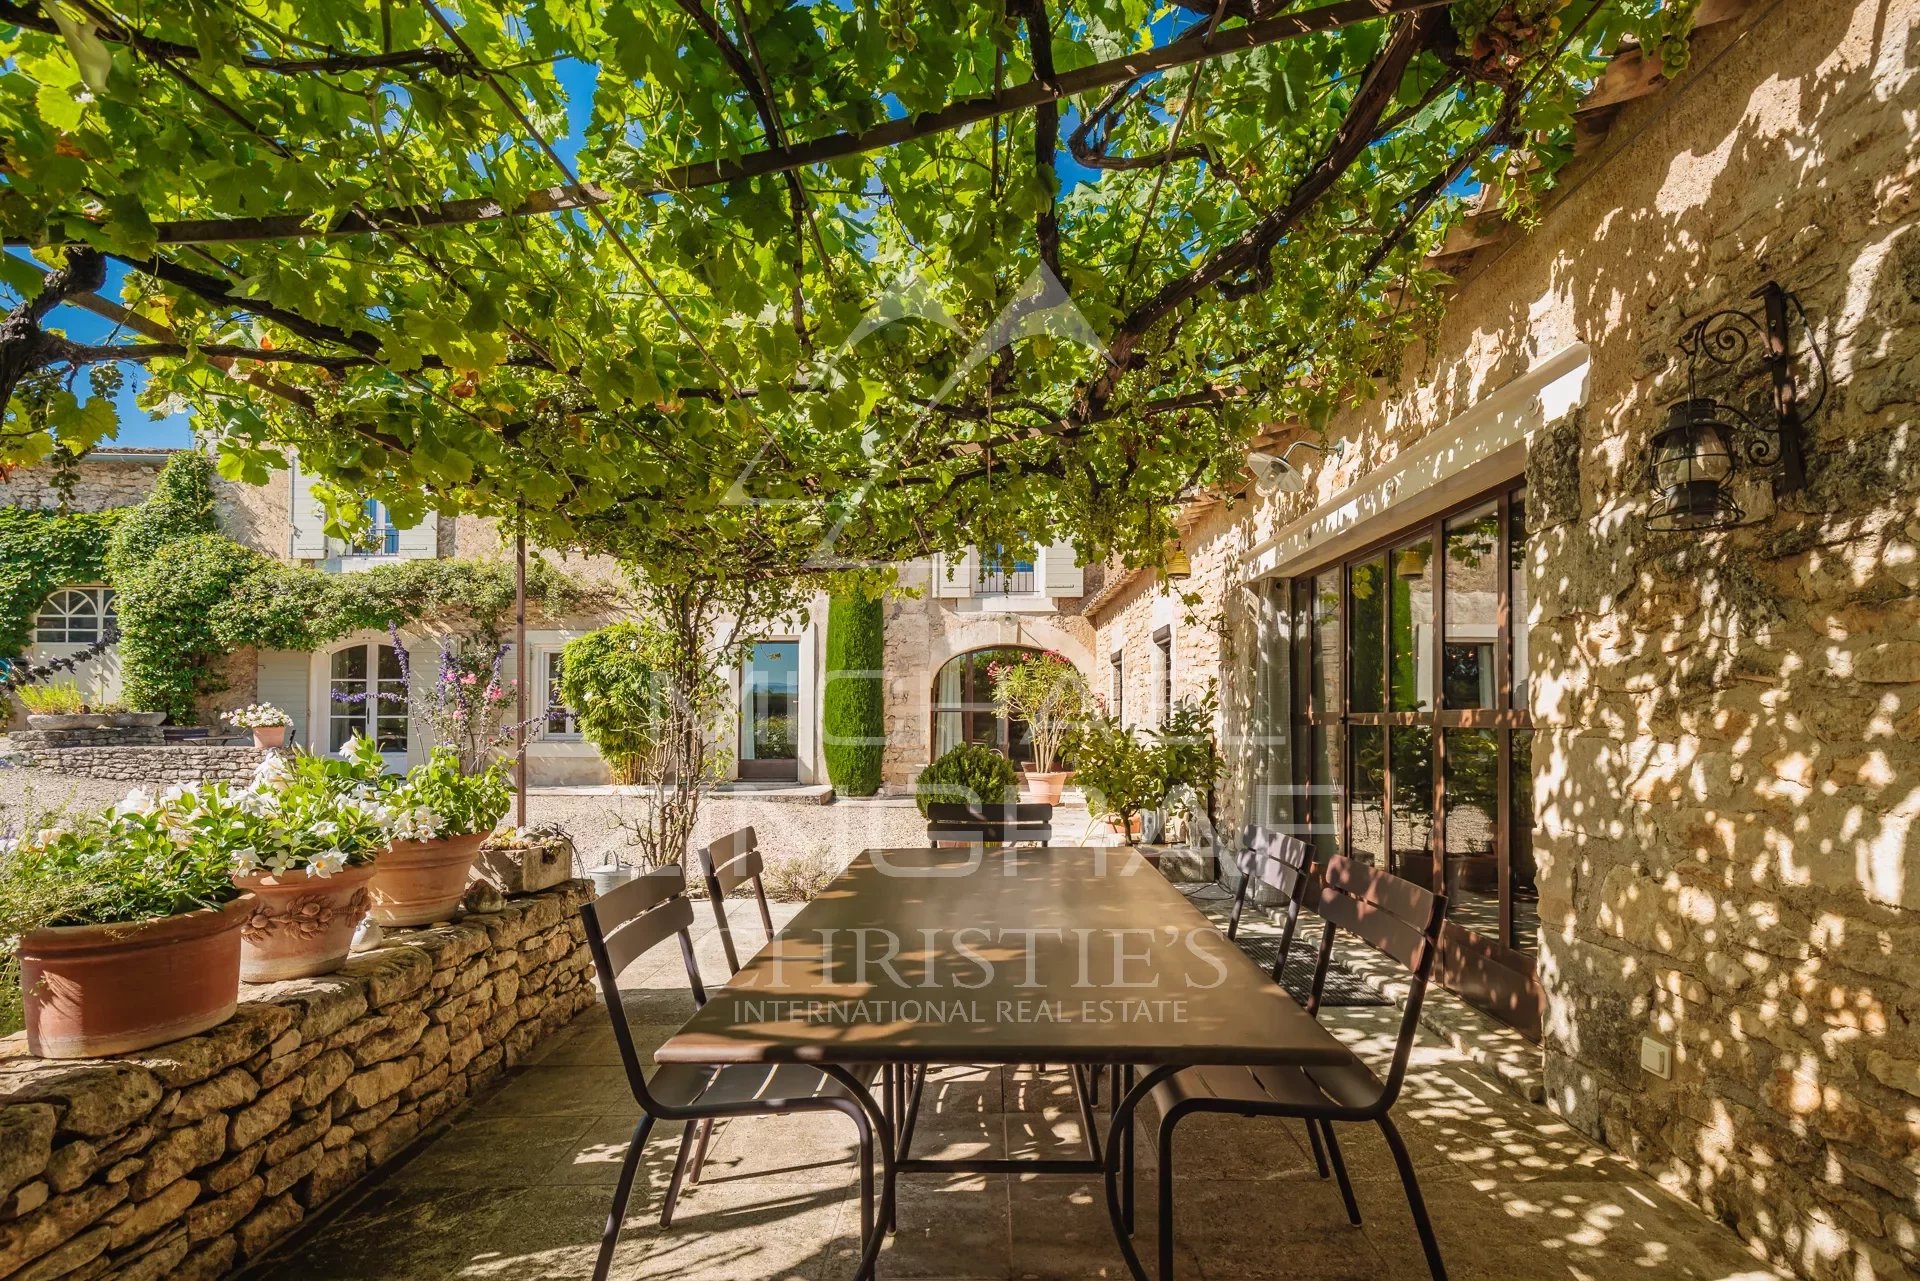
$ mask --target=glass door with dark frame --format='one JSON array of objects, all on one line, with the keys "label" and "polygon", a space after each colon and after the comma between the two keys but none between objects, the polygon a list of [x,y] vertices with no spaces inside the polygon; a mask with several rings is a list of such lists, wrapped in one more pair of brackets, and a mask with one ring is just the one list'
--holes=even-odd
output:
[{"label": "glass door with dark frame", "polygon": [[1279,706],[1290,718],[1291,823],[1323,854],[1341,851],[1448,894],[1448,917],[1437,974],[1448,987],[1537,1039],[1540,1010],[1536,970],[1538,919],[1531,822],[1531,726],[1527,681],[1524,487],[1511,486],[1476,499],[1290,582],[1286,595],[1291,693]]}]

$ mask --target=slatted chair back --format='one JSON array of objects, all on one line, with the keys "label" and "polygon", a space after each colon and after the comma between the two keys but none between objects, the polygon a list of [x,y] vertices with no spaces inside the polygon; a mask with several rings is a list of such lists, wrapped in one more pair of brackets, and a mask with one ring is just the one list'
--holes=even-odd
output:
[{"label": "slatted chair back", "polygon": [[765,935],[765,941],[772,941],[774,928],[764,886],[764,859],[758,849],[756,830],[750,826],[723,837],[698,851],[698,859],[730,972],[737,973],[741,967],[738,952],[730,926],[724,900],[728,894],[744,885],[751,887]]},{"label": "slatted chair back", "polygon": [[980,806],[964,803],[935,801],[928,804],[927,814],[929,846],[944,841],[970,843],[1033,841],[1045,845],[1051,841],[1053,805],[1035,802],[1006,805]]},{"label": "slatted chair back", "polygon": [[1310,872],[1313,864],[1313,849],[1305,842],[1289,834],[1269,833],[1267,843],[1252,860],[1241,888],[1244,894],[1248,882],[1264,886],[1279,894],[1284,904],[1284,924],[1272,971],[1274,982],[1279,983],[1295,937],[1300,914],[1311,884]]},{"label": "slatted chair back", "polygon": [[1437,954],[1438,939],[1445,913],[1446,897],[1366,863],[1343,856],[1331,856],[1320,868],[1317,910],[1325,922],[1307,1011],[1317,1014],[1336,934],[1342,930],[1406,967],[1411,979],[1390,1070],[1382,1080],[1383,1091],[1374,1109],[1384,1114],[1398,1096],[1418,1029],[1424,995]]},{"label": "slatted chair back", "polygon": [[618,983],[619,974],[632,962],[669,939],[677,937],[695,1004],[704,1005],[707,996],[697,968],[690,932],[694,917],[691,903],[686,896],[684,875],[678,865],[654,870],[610,890],[581,907],[580,912],[621,1059],[637,1102],[652,1115],[661,1110],[646,1088],[645,1074],[632,1037]]},{"label": "slatted chair back", "polygon": [[1256,824],[1247,824],[1241,830],[1240,851],[1235,860],[1242,879],[1236,888],[1230,911],[1226,935],[1230,939],[1235,939],[1245,904],[1254,886],[1253,867],[1273,834],[1266,828]]}]

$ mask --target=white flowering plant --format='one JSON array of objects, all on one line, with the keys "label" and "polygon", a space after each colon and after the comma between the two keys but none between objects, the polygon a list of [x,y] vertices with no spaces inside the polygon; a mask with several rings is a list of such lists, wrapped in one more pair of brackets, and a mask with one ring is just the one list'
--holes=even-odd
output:
[{"label": "white flowering plant", "polygon": [[390,790],[386,798],[392,810],[391,829],[394,839],[423,840],[492,832],[506,813],[511,799],[508,766],[498,761],[475,773],[464,770],[459,752],[445,745],[434,748],[427,761],[410,769]]},{"label": "white flowering plant", "polygon": [[261,703],[231,710],[222,714],[222,719],[236,728],[247,729],[286,727],[293,724],[291,714],[269,703]]},{"label": "white flowering plant", "polygon": [[384,796],[383,761],[375,744],[357,736],[336,756],[271,754],[256,770],[249,786],[231,797],[230,805],[245,818],[225,831],[235,874],[304,872],[323,879],[347,867],[367,864],[391,842],[394,815]]}]

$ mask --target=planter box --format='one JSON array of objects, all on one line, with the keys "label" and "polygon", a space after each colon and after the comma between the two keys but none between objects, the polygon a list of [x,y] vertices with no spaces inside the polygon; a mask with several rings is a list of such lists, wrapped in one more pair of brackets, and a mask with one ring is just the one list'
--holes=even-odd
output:
[{"label": "planter box", "polygon": [[520,844],[508,844],[509,839],[497,836],[482,847],[476,860],[477,869],[509,896],[538,893],[571,878],[575,850],[572,840],[564,836],[549,837]]}]

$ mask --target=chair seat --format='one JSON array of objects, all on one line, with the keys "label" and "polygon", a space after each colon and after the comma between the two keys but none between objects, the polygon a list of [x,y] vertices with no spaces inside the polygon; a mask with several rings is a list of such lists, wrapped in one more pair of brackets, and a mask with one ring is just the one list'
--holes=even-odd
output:
[{"label": "chair seat", "polygon": [[1378,1100],[1383,1086],[1367,1065],[1357,1061],[1336,1067],[1294,1068],[1232,1066],[1203,1066],[1184,1069],[1157,1085],[1152,1092],[1153,1103],[1163,1116],[1178,1107],[1240,1113],[1246,1115],[1316,1115],[1335,1110],[1367,1108]]},{"label": "chair seat", "polygon": [[[717,1067],[686,1064],[661,1065],[648,1080],[648,1090],[664,1105],[677,1108],[695,1106],[719,1109],[756,1106],[777,1101],[795,1102],[808,1099],[853,1097],[844,1086],[812,1066],[740,1064]],[[864,1086],[873,1080],[877,1070],[869,1067],[851,1068],[853,1074]]]}]

